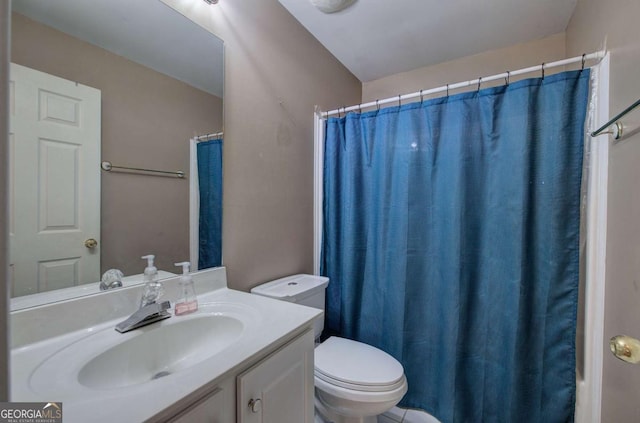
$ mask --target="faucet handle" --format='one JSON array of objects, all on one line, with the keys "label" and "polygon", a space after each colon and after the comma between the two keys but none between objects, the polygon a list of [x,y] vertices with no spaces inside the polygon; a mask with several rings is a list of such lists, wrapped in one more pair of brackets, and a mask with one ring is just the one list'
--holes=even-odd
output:
[{"label": "faucet handle", "polygon": [[114,288],[122,287],[123,286],[122,282],[123,274],[120,270],[116,269],[109,269],[102,275],[100,285],[100,290],[106,290]]},{"label": "faucet handle", "polygon": [[171,308],[170,302],[171,301],[167,300],[162,302],[156,302],[154,301],[140,308],[136,313],[140,313],[142,315],[149,315],[155,313],[155,314],[164,313],[167,309]]},{"label": "faucet handle", "polygon": [[119,332],[124,333],[131,330],[171,317],[171,314],[165,311],[170,308],[170,301],[164,301],[161,303],[154,302],[144,306],[131,315],[130,317],[116,325],[115,329]]}]

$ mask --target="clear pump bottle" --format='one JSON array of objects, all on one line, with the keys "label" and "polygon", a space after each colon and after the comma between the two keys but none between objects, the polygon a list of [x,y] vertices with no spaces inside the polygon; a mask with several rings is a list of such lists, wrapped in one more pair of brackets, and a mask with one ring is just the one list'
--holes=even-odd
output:
[{"label": "clear pump bottle", "polygon": [[182,266],[183,272],[179,281],[180,289],[180,297],[176,303],[175,306],[174,312],[176,316],[182,315],[194,312],[198,309],[198,304],[193,279],[189,273],[190,263],[188,262],[183,262],[179,263],[176,263],[175,266]]},{"label": "clear pump bottle", "polygon": [[146,255],[141,258],[147,260],[147,266],[144,271],[144,283],[145,283],[140,303],[140,308],[155,302],[163,295],[164,291],[162,283],[158,281],[158,272],[154,264],[155,255]]}]

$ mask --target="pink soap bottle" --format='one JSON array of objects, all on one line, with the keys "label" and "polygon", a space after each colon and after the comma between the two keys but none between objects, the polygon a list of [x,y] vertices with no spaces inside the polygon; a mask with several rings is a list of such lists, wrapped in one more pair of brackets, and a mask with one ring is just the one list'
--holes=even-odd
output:
[{"label": "pink soap bottle", "polygon": [[183,272],[179,282],[180,298],[176,301],[174,311],[175,315],[178,316],[194,312],[198,309],[198,304],[193,279],[189,273],[190,263],[188,262],[183,262],[179,263],[176,263],[175,266],[182,266]]}]

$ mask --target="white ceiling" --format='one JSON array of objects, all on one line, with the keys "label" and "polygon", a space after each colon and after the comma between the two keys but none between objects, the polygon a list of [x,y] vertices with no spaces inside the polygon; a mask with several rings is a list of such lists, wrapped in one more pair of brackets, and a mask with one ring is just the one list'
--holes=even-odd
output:
[{"label": "white ceiling", "polygon": [[19,0],[12,3],[13,10],[61,31],[189,84],[197,88],[221,97],[223,93],[223,42],[211,33],[180,14],[159,0]]},{"label": "white ceiling", "polygon": [[352,7],[337,13],[325,14],[314,8],[308,0],[278,0],[282,5],[299,21],[339,60],[357,77],[364,82],[390,75],[474,54],[541,38],[564,31],[574,10],[577,0],[358,0]]}]

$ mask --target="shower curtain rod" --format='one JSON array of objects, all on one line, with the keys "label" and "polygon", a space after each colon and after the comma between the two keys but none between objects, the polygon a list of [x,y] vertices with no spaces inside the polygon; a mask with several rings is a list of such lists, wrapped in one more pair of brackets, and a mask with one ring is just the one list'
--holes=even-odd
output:
[{"label": "shower curtain rod", "polygon": [[193,138],[197,141],[204,141],[218,138],[222,138],[224,132],[218,132],[216,133],[204,134],[202,135],[196,136]]},{"label": "shower curtain rod", "polygon": [[471,80],[420,91],[365,103],[347,107],[342,107],[320,114],[324,118],[352,111],[361,111],[361,109],[371,107],[378,107],[385,104],[404,101],[416,98],[422,98],[427,95],[475,85],[479,87],[482,83],[501,79],[505,79],[509,84],[509,77],[539,71],[544,72],[545,69],[582,62],[583,68],[586,61],[594,59],[599,60],[603,58],[605,54],[604,50],[592,53],[583,55],[530,67],[513,71],[509,71],[491,76],[483,77]]}]

